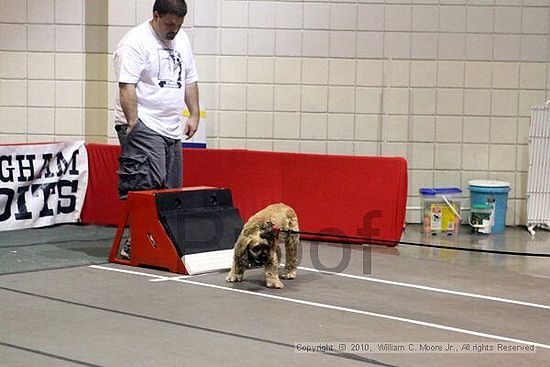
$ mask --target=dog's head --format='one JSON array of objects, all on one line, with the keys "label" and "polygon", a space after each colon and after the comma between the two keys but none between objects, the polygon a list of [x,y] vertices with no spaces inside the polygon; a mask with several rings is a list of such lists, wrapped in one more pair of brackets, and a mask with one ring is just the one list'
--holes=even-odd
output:
[{"label": "dog's head", "polygon": [[257,242],[251,242],[248,247],[247,251],[249,266],[253,267],[258,266],[264,266],[268,261],[271,255],[271,251],[272,247],[267,241],[263,240]]},{"label": "dog's head", "polygon": [[276,241],[280,231],[273,223],[268,222],[261,225],[258,229],[257,235],[251,237],[247,244],[246,259],[249,267],[263,266],[268,262],[271,257],[276,245]]}]

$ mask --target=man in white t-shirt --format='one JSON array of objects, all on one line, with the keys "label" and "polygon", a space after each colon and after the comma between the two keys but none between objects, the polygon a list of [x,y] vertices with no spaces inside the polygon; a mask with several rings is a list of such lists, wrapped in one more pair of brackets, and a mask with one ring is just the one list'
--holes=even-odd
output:
[{"label": "man in white t-shirt", "polygon": [[[118,44],[113,56],[115,75],[119,91],[117,95],[115,109],[115,124],[121,146],[121,152],[119,170],[119,194],[122,199],[126,199],[128,191],[182,187],[182,160],[181,141],[182,137],[191,138],[197,130],[200,118],[199,95],[197,83],[198,78],[193,55],[188,37],[184,32],[179,32],[187,12],[186,0],[156,0],[153,9],[153,18],[129,31]],[[120,254],[129,259],[130,252],[129,241]],[[186,106],[190,115],[184,125],[182,113]]]}]

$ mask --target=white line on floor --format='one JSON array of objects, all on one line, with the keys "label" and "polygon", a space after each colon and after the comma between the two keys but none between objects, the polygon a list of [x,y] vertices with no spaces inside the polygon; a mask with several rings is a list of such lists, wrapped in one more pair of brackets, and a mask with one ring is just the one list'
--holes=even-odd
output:
[{"label": "white line on floor", "polygon": [[152,279],[149,281],[154,282],[160,282],[176,280],[181,279],[189,278],[191,276],[185,275],[181,275],[183,276],[169,277],[165,277]]},{"label": "white line on floor", "polygon": [[164,280],[166,278],[171,278],[169,277],[168,277],[152,274],[141,272],[122,269],[112,267],[108,267],[97,265],[91,265],[88,267],[92,268],[111,271],[116,272],[134,275],[145,276],[152,277],[160,280]]},{"label": "white line on floor", "polygon": [[[486,300],[517,305],[550,310],[550,306],[546,305],[503,298],[480,294],[465,292],[451,290],[440,288],[425,286],[416,284],[393,281],[369,277],[350,274],[333,272],[304,267],[299,266],[298,269],[301,270],[335,276],[358,280],[385,284],[404,287],[417,289],[439,293],[449,294],[459,296]],[[186,275],[173,277],[171,276],[167,276],[149,275],[156,278],[149,281],[158,282],[175,280],[180,279],[186,279],[197,276],[199,275],[192,276]],[[127,270],[117,269],[115,271],[130,273],[134,272]],[[202,276],[207,274],[198,274]]]},{"label": "white line on floor", "polygon": [[207,273],[203,273],[190,275],[170,276],[166,276],[161,278],[151,279],[149,280],[152,282],[159,282],[170,281],[180,279],[195,278],[210,275],[216,273],[214,272],[211,272]]},{"label": "white line on floor", "polygon": [[456,291],[432,287],[409,283],[399,282],[363,276],[354,275],[350,274],[333,272],[315,269],[314,268],[298,267],[299,270],[319,273],[353,279],[386,284],[397,286],[412,288],[435,292],[449,294],[466,297],[489,300],[499,302],[519,305],[544,309],[550,310],[550,306],[546,305],[520,301],[509,299],[485,295],[480,294]]},{"label": "white line on floor", "polygon": [[[531,345],[546,349],[550,349],[550,345],[519,339],[485,333],[459,328],[416,320],[366,311],[344,307],[297,299],[279,296],[271,294],[260,293],[205,283],[198,282],[187,279],[183,279],[178,276],[170,280],[203,287],[245,294],[260,297],[267,298],[326,309],[339,311],[368,316],[396,321],[443,330],[481,337],[527,345]],[[135,275],[145,276],[157,278],[165,278],[156,275],[107,267],[96,265],[89,266],[96,269],[120,272]]]}]

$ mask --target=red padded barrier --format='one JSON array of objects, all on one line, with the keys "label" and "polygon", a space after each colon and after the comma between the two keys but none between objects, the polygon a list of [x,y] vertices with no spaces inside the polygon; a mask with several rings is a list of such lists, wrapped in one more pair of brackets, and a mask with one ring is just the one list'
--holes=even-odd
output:
[{"label": "red padded barrier", "polygon": [[[245,221],[254,213],[271,203],[284,202],[295,208],[299,217],[301,230],[311,232],[321,232],[373,238],[395,241],[400,239],[404,221],[407,196],[407,164],[403,158],[389,157],[358,157],[249,151],[245,150],[184,149],[184,186],[204,186],[223,187],[231,189],[235,205]],[[117,182],[116,171],[118,163],[119,147],[114,145],[87,144],[90,163],[90,174],[88,191],[81,219],[85,223],[117,225],[119,217],[119,208],[116,188]],[[322,237],[305,236],[304,238],[326,240]]]},{"label": "red padded barrier", "polygon": [[86,144],[88,156],[89,172],[87,192],[81,216],[82,222],[89,224],[112,225],[117,225],[120,217],[120,206],[117,189],[118,183],[118,178],[116,172],[118,168],[118,157],[120,153],[120,147],[116,145],[92,144]]},{"label": "red padded barrier", "polygon": [[286,203],[295,208],[300,219],[300,226],[304,231],[347,235],[392,240],[400,240],[404,221],[407,186],[406,181],[406,163],[404,159],[385,157],[362,157],[286,154],[282,154],[283,180],[283,196]]},{"label": "red padded barrier", "polygon": [[231,189],[233,197],[234,206],[238,208],[244,220],[271,203],[283,201],[282,192],[282,178],[283,174],[280,156],[271,152],[255,152],[243,150],[191,149],[184,149],[184,187],[201,186],[223,187]]}]

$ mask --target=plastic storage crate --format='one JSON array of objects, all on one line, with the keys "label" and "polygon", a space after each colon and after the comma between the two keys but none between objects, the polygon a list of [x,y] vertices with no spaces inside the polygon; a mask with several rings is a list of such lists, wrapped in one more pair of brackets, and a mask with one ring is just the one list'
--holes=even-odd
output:
[{"label": "plastic storage crate", "polygon": [[441,233],[452,234],[457,234],[459,230],[461,218],[460,213],[462,190],[454,186],[449,188],[422,188],[419,190],[421,195],[422,224],[423,232],[427,234],[437,234]]}]

